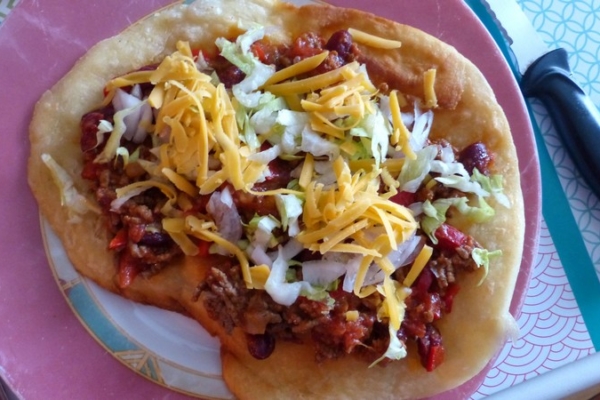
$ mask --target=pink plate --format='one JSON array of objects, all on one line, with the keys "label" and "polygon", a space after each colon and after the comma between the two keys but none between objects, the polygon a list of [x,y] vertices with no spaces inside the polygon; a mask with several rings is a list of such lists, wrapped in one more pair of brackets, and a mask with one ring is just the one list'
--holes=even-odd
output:
[{"label": "pink plate", "polygon": [[[67,398],[108,399],[125,397],[129,399],[189,398],[183,394],[155,382],[145,363],[127,362],[117,357],[108,345],[101,340],[104,333],[86,320],[87,304],[74,304],[62,282],[58,291],[55,278],[56,266],[50,269],[42,237],[37,207],[26,182],[26,163],[29,155],[28,126],[34,104],[44,91],[53,85],[91,45],[122,30],[133,21],[167,4],[169,0],[80,2],[22,0],[0,28],[0,117],[3,144],[0,148],[1,169],[0,220],[2,266],[0,273],[0,374],[23,399]],[[335,5],[353,6],[418,27],[455,46],[482,70],[492,86],[510,121],[521,164],[522,184],[526,201],[526,238],[524,255],[511,310],[516,316],[525,297],[532,263],[536,251],[540,216],[540,185],[536,149],[529,119],[522,97],[506,63],[482,24],[461,0],[380,1],[371,2],[332,0]],[[485,377],[483,373],[461,387],[440,397],[463,398],[474,392]],[[133,337],[137,346],[144,347],[143,338]],[[213,397],[208,390],[206,397]]]}]

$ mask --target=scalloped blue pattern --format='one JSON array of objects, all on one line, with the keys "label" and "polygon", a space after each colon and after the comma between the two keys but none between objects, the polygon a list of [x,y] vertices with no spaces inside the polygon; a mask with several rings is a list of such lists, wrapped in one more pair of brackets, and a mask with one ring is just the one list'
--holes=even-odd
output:
[{"label": "scalloped blue pattern", "polygon": [[[479,399],[596,352],[576,301],[572,286],[568,280],[555,244],[562,240],[567,246],[578,238],[551,237],[545,220],[556,219],[551,210],[545,209],[540,238],[540,244],[531,281],[521,316],[518,321],[521,332],[520,339],[504,348],[481,386],[471,399]],[[550,48],[563,47],[569,54],[569,60],[575,79],[590,96],[597,106],[600,102],[600,2],[593,0],[516,0]],[[587,251],[598,276],[600,273],[600,203],[580,176],[571,159],[564,149],[547,112],[540,102],[530,101],[533,114],[544,142],[539,144],[546,148],[568,202]],[[555,172],[542,170],[542,176],[550,176]],[[545,168],[553,168],[547,162]]]},{"label": "scalloped blue pattern", "polygon": [[[545,42],[552,48],[563,47],[569,54],[569,60],[574,78],[590,96],[596,105],[600,106],[600,2],[593,0],[518,0],[518,2]],[[597,273],[600,277],[600,203],[597,197],[593,195],[575,167],[571,158],[565,151],[557,134],[550,123],[548,114],[537,107],[536,115],[547,147],[570,205],[588,251]]]}]

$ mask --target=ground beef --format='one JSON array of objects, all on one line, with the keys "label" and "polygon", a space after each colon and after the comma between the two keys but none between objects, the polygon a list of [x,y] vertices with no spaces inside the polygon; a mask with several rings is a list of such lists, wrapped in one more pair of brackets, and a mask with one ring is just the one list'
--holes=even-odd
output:
[{"label": "ground beef", "polygon": [[[435,248],[433,255],[428,264],[431,270],[438,280],[439,286],[443,288],[447,287],[449,283],[454,283],[456,274],[460,272],[474,272],[478,267],[470,255],[473,249],[481,246],[471,236],[460,233],[460,236],[456,237],[456,230],[448,230],[443,234],[451,239],[443,239],[439,233],[441,242],[439,246]],[[443,226],[449,228],[451,226]]]},{"label": "ground beef", "polygon": [[431,185],[427,185],[420,187],[417,191],[415,196],[415,200],[419,202],[424,202],[428,200],[432,202],[438,199],[460,197],[464,195],[464,193],[457,189],[447,187],[437,182]]},{"label": "ground beef", "polygon": [[[332,297],[332,304],[308,299],[302,296],[293,304],[288,307],[275,303],[264,290],[246,290],[239,265],[227,266],[221,265],[211,268],[206,279],[198,288],[198,296],[204,304],[211,318],[216,319],[229,333],[235,326],[239,327],[253,337],[249,342],[249,347],[259,347],[261,356],[264,356],[264,346],[257,346],[257,340],[267,337],[293,341],[312,340],[315,344],[315,357],[319,360],[334,358],[354,352],[357,347],[364,351],[361,344],[368,343],[376,321],[376,306],[372,299],[360,299],[352,294],[336,291]],[[346,317],[346,311],[358,311],[358,318],[349,322]]]},{"label": "ground beef", "polygon": [[[248,335],[248,351],[258,359],[264,359],[274,350],[277,340],[300,342],[309,341],[313,343],[316,361],[322,361],[353,353],[371,362],[379,358],[390,344],[386,323],[377,320],[377,305],[381,298],[378,293],[362,299],[338,289],[332,292],[330,303],[311,300],[301,296],[288,308],[275,303],[264,290],[248,290],[245,286],[239,265],[226,264],[211,268],[206,280],[198,287],[198,296],[203,302],[211,317],[216,320],[229,332],[238,326]],[[440,286],[429,264],[412,287],[412,293],[406,300],[406,313],[397,337],[404,342],[414,341],[417,345],[425,368],[434,368],[443,356],[444,351],[441,335],[434,324],[450,309],[456,290],[450,291]],[[347,320],[346,311],[356,311],[359,316],[354,320]]]}]

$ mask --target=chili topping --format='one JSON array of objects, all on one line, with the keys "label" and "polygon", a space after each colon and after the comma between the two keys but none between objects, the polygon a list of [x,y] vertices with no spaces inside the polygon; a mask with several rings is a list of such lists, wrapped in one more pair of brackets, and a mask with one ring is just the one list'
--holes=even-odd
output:
[{"label": "chili topping", "polygon": [[81,117],[82,177],[88,180],[112,238],[108,248],[117,255],[119,284],[125,288],[141,276],[158,272],[180,257],[219,254],[224,261],[210,268],[207,279],[198,285],[196,296],[228,332],[237,327],[246,332],[249,352],[258,359],[268,358],[279,340],[311,341],[318,361],[354,354],[380,365],[406,356],[406,342],[415,341],[424,367],[430,372],[444,361],[443,335],[435,323],[452,310],[454,298],[460,291],[460,275],[489,267],[489,260],[501,252],[483,249],[474,238],[448,223],[449,214],[459,214],[478,223],[489,220],[495,213],[489,201],[509,207],[500,176],[492,175],[494,156],[481,141],[458,150],[446,141],[429,139],[436,103],[433,88],[435,70],[424,71],[424,99],[413,98],[386,86],[373,86],[357,42],[388,48],[401,45],[356,31],[339,31],[326,38],[311,32],[303,33],[287,46],[269,41],[263,28],[251,29],[233,40],[219,38],[214,49],[193,49],[184,41],[160,63],[115,78],[106,85],[103,105]]}]

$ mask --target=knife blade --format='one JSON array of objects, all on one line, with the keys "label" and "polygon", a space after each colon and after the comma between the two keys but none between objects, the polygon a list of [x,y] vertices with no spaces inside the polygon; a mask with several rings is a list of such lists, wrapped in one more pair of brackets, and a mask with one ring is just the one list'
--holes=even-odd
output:
[{"label": "knife blade", "polygon": [[546,108],[556,129],[579,172],[594,193],[600,198],[600,113],[588,95],[572,78],[567,52],[561,48],[550,50],[515,0],[481,0],[483,5],[487,7],[509,45],[517,64],[520,75],[520,87],[525,97],[538,98]]}]

